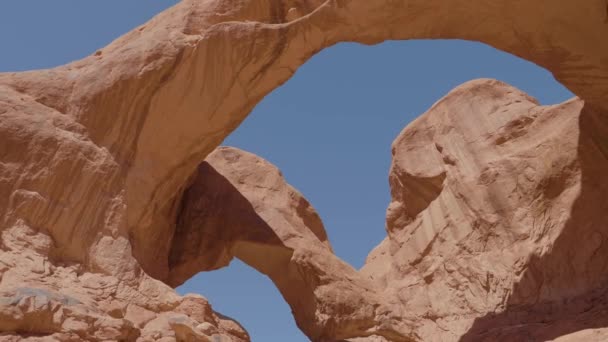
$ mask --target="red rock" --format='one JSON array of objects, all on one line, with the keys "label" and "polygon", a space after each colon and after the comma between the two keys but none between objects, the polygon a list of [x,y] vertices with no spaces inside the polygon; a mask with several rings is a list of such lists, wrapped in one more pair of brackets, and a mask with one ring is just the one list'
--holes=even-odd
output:
[{"label": "red rock", "polygon": [[[433,341],[534,338],[602,338],[605,278],[606,194],[608,55],[605,33],[606,5],[604,1],[462,1],[409,1],[406,6],[391,0],[312,1],[185,0],[85,59],[49,70],[0,74],[0,284],[3,340],[17,340],[32,332],[60,341],[121,339],[158,340],[184,339],[205,341],[208,331],[235,341],[250,339],[238,324],[211,312],[208,304],[179,297],[171,287],[187,279],[194,272],[222,267],[235,255],[272,277],[293,309],[298,325],[316,340],[360,337]],[[313,54],[342,40],[371,44],[388,39],[457,38],[483,42],[543,66],[580,98],[552,107],[541,107],[516,89],[491,81],[477,81],[458,88],[404,130],[395,143],[391,180],[393,200],[387,214],[388,238],[374,250],[361,273],[334,257],[313,208],[275,172],[245,174],[242,169],[259,159],[240,151],[246,162],[234,162],[226,150],[218,150],[207,163],[235,188],[228,192],[216,183],[212,193],[196,193],[185,201],[184,190],[213,185],[197,182],[201,163],[264,96],[284,82]],[[217,231],[217,224],[252,219],[253,233],[234,226],[214,242],[189,243],[184,237],[198,226],[198,237]],[[211,195],[239,200],[246,216],[226,217],[236,207],[214,208],[211,216],[202,215],[196,203]],[[129,304],[156,314],[149,322],[127,320]],[[274,170],[261,161],[261,170]]]}]

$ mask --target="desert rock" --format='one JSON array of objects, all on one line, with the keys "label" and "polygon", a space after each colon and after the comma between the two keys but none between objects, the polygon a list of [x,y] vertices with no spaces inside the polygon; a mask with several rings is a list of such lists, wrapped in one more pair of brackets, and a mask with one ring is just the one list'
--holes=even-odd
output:
[{"label": "desert rock", "polygon": [[[316,305],[291,299],[293,278],[273,277],[293,309],[299,326],[314,339],[379,336],[393,340],[478,338],[489,330],[489,339],[507,336],[558,337],[585,328],[591,337],[602,333],[600,293],[604,287],[606,200],[606,111],[608,107],[608,51],[605,1],[471,1],[313,0],[287,1],[185,0],[90,56],[55,69],[0,74],[0,285],[2,319],[0,329],[10,341],[33,333],[56,339],[176,339],[205,340],[210,332],[237,341],[249,339],[239,325],[214,313],[205,301],[179,297],[172,288],[197,270],[217,269],[235,255],[270,276],[279,268],[255,254],[258,247],[277,252],[286,272],[294,267],[313,279],[299,286]],[[251,217],[274,218],[269,231],[249,236],[226,236],[209,250],[176,250],[181,232],[201,217],[194,200],[183,202],[201,169],[202,162],[265,95],[283,83],[313,54],[342,40],[374,44],[388,39],[454,38],[480,41],[544,66],[580,98],[554,107],[539,107],[532,99],[507,86],[489,81],[474,82],[456,90],[406,129],[396,142],[391,178],[393,201],[387,213],[387,239],[371,253],[368,265],[359,273],[335,258],[310,210],[297,214],[301,200],[290,203],[285,214],[276,212],[284,203],[276,198],[277,208],[254,205]],[[259,202],[251,182],[236,191],[250,204]],[[234,164],[216,159],[228,166],[223,178],[240,179]],[[357,310],[337,314],[333,309],[354,302]],[[528,312],[539,324],[526,328],[520,324]],[[329,300],[342,292],[353,294],[352,301]],[[187,220],[179,216],[185,205],[193,210]],[[281,197],[296,194],[285,185]],[[487,329],[499,323],[514,329]],[[315,279],[329,269],[340,271]],[[302,241],[315,241],[302,251]],[[320,264],[316,253],[327,256]]]},{"label": "desert rock", "polygon": [[227,265],[234,256],[270,277],[291,307],[298,325],[313,341],[334,340],[357,336],[366,336],[383,329],[383,334],[401,340],[410,338],[409,326],[397,320],[388,320],[381,315],[382,301],[373,283],[334,255],[319,216],[302,195],[287,184],[279,170],[268,162],[252,154],[233,148],[221,147],[215,151],[199,166],[197,174],[185,192],[178,215],[179,219],[171,251],[169,284],[178,285],[197,273]]},{"label": "desert rock", "polygon": [[423,341],[548,340],[575,331],[601,326],[607,280],[603,254],[608,252],[603,243],[608,221],[608,184],[602,175],[608,174],[608,146],[602,137],[608,135],[608,122],[602,114],[587,107],[583,101],[575,99],[553,106],[541,106],[532,98],[511,86],[492,80],[476,80],[456,88],[419,118],[405,128],[392,145],[393,159],[390,175],[392,201],[387,211],[387,238],[370,256],[362,272],[375,279],[386,290],[382,298],[392,298],[406,315],[415,317],[420,337]]}]

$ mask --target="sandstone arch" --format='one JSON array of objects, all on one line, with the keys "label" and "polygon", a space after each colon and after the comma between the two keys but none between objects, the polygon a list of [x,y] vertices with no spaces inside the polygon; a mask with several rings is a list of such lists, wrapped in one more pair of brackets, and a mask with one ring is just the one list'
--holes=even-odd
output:
[{"label": "sandstone arch", "polygon": [[[4,257],[11,272],[4,271],[2,286],[9,289],[25,277],[44,287],[63,283],[63,271],[81,280],[83,274],[110,282],[113,296],[90,284],[84,285],[79,296],[96,300],[97,306],[123,320],[127,312],[111,296],[153,311],[169,311],[178,307],[180,302],[162,282],[170,278],[169,259],[175,219],[182,194],[195,168],[244,118],[262,97],[288,79],[297,67],[317,51],[343,40],[372,44],[388,39],[455,38],[480,41],[548,68],[558,80],[585,101],[585,107],[601,119],[608,108],[608,47],[605,43],[607,27],[605,1],[535,1],[365,1],[361,0],[287,1],[185,0],[91,56],[55,69],[18,73],[0,74],[0,156],[2,163],[0,189]],[[53,265],[42,278],[27,274],[37,263],[14,266],[16,251],[24,246],[9,239],[15,231],[28,232],[37,243],[25,241],[25,248]],[[217,323],[227,333],[231,325]]]},{"label": "sandstone arch", "polygon": [[233,257],[237,257],[272,280],[290,306],[300,329],[314,341],[333,340],[378,333],[396,340],[411,340],[411,329],[407,324],[385,317],[382,312],[387,311],[372,280],[364,276],[334,255],[320,219],[315,211],[299,192],[288,185],[276,167],[256,156],[234,148],[222,147],[214,151],[199,168],[181,203],[179,219],[171,251],[169,285],[178,286],[197,273],[226,266]]}]

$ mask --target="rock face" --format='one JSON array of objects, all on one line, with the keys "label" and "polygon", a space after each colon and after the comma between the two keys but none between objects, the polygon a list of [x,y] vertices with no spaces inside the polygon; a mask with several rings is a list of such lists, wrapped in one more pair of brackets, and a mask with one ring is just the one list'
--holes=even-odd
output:
[{"label": "rock face", "polygon": [[[516,336],[535,339],[602,336],[603,290],[605,286],[606,184],[608,85],[607,5],[605,1],[512,1],[276,0],[186,0],[85,59],[50,70],[0,74],[0,328],[6,340],[168,340],[203,341],[218,337],[237,341],[249,339],[240,325],[214,312],[205,299],[194,296],[180,297],[171,289],[197,271],[219,268],[235,255],[271,277],[292,307],[299,326],[314,340],[355,338],[405,340],[509,339]],[[388,39],[455,38],[481,41],[544,66],[580,98],[555,107],[541,107],[515,89],[490,81],[473,82],[454,91],[406,129],[395,143],[391,178],[393,200],[387,214],[387,239],[371,253],[366,267],[359,273],[334,257],[318,218],[305,200],[285,184],[274,168],[244,152],[221,149],[201,163],[265,95],[285,81],[313,54],[342,40],[373,44]],[[209,201],[232,206],[204,207]]]},{"label": "rock face", "polygon": [[493,80],[476,80],[458,87],[405,129],[392,145],[393,159],[390,175],[392,201],[387,211],[387,238],[370,256],[362,272],[376,280],[384,290],[383,298],[392,298],[408,316],[416,317],[417,332],[423,341],[448,341],[549,340],[573,331],[605,326],[602,311],[606,309],[604,295],[608,283],[605,238],[608,227],[608,182],[602,175],[608,174],[608,120],[576,98],[556,106],[539,106],[534,99],[509,86]]}]

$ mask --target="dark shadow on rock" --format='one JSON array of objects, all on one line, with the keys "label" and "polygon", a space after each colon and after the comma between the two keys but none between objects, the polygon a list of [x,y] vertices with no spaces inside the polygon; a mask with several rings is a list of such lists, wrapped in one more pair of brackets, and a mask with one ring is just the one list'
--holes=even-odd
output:
[{"label": "dark shadow on rock", "polygon": [[[227,266],[234,256],[233,251],[234,245],[240,241],[268,246],[283,246],[282,242],[270,226],[260,217],[246,197],[226,178],[207,162],[203,162],[199,167],[192,183],[184,193],[178,214],[176,228],[173,238],[169,261],[170,274],[168,283],[172,286],[177,287],[199,272],[215,270]],[[284,246],[290,257],[290,251]]]},{"label": "dark shadow on rock", "polygon": [[169,260],[170,270],[168,284],[177,287],[199,272],[215,270],[229,265],[231,260],[236,257],[271,279],[291,307],[296,319],[296,324],[306,333],[306,328],[301,322],[314,322],[317,308],[313,285],[301,271],[307,264],[300,264],[292,260],[293,250],[284,244],[277,234],[257,212],[250,202],[230,181],[206,161],[199,166],[191,184],[184,193],[179,212]]},{"label": "dark shadow on rock", "polygon": [[580,193],[570,210],[570,216],[561,233],[556,239],[550,251],[543,255],[532,257],[521,279],[514,287],[508,300],[506,309],[500,313],[487,315],[476,319],[470,329],[460,338],[461,342],[496,341],[544,341],[585,329],[608,327],[608,117],[586,105],[579,116],[579,134],[577,154],[581,175]]}]

